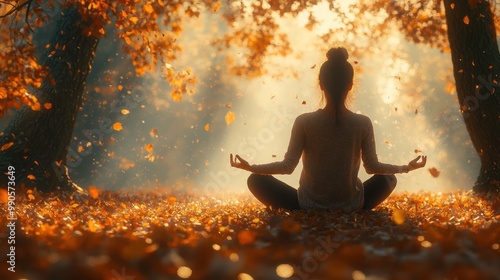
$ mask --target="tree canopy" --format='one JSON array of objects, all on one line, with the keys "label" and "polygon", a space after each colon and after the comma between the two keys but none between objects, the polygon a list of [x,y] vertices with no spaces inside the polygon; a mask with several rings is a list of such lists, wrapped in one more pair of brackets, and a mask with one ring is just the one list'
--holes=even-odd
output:
[{"label": "tree canopy", "polygon": [[[114,26],[123,42],[123,49],[130,56],[137,75],[141,76],[152,71],[161,71],[172,87],[171,95],[174,100],[180,100],[183,94],[192,92],[197,77],[188,69],[176,70],[169,66],[183,49],[176,39],[183,33],[183,21],[189,17],[198,17],[203,10],[220,14],[221,21],[228,27],[225,35],[209,43],[222,48],[237,47],[246,55],[243,60],[227,59],[231,73],[253,78],[266,73],[265,60],[267,56],[291,54],[291,47],[286,34],[280,31],[280,18],[307,15],[308,21],[304,26],[311,30],[324,23],[331,26],[321,32],[317,43],[330,45],[351,44],[354,53],[370,52],[374,44],[368,40],[355,40],[360,37],[383,38],[394,26],[402,31],[409,40],[439,48],[443,51],[449,51],[446,35],[446,24],[442,2],[438,0],[414,1],[350,1],[348,5],[332,1],[215,1],[211,0],[169,1],[165,0],[135,1],[126,0],[114,1],[51,1],[29,0],[22,2],[11,0],[0,2],[0,114],[11,108],[18,108],[25,103],[34,110],[50,109],[51,104],[40,104],[30,89],[41,87],[43,77],[50,79],[47,69],[40,66],[33,35],[37,29],[48,24],[65,6],[77,5],[84,20],[91,19],[92,24],[85,28],[83,36],[106,36],[106,26]],[[314,8],[321,5],[327,6],[332,15],[331,22],[321,22]],[[64,51],[66,46],[46,46],[51,52]]]}]

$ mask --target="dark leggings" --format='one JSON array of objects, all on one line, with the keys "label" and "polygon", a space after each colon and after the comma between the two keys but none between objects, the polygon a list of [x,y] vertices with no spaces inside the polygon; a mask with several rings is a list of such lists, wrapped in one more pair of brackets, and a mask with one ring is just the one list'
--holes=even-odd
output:
[{"label": "dark leggings", "polygon": [[[247,181],[249,189],[255,197],[265,205],[275,208],[281,208],[291,210],[299,210],[300,208],[297,195],[297,190],[272,176],[255,174],[251,174]],[[369,210],[375,207],[387,198],[392,192],[396,186],[397,180],[394,175],[375,175],[363,183],[364,187],[364,203],[362,209]]]}]

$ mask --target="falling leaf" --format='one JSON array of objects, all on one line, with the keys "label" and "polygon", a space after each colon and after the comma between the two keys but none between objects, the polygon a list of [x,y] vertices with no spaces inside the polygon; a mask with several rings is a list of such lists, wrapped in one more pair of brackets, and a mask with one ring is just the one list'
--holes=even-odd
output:
[{"label": "falling leaf", "polygon": [[396,225],[402,225],[405,221],[407,216],[406,212],[400,209],[394,209],[393,211],[392,218]]},{"label": "falling leaf", "polygon": [[212,6],[213,11],[216,12],[221,8],[221,3],[222,2],[218,1]]},{"label": "falling leaf", "polygon": [[306,101],[304,101],[306,100],[302,101],[302,105],[306,105]]},{"label": "falling leaf", "polygon": [[27,177],[28,179],[33,181],[37,179],[36,178],[33,174],[28,174]]},{"label": "falling leaf", "polygon": [[156,138],[157,136],[157,130],[156,128],[152,128],[149,133],[152,138]]},{"label": "falling leaf", "polygon": [[310,69],[314,69],[316,66],[316,64],[314,64],[314,65],[310,67]]},{"label": "falling leaf", "polygon": [[44,103],[44,108],[48,110],[52,108],[52,104],[50,103]]},{"label": "falling leaf", "polygon": [[125,170],[135,167],[135,163],[134,162],[129,160],[125,158],[122,158],[119,165],[119,168]]},{"label": "falling leaf", "polygon": [[234,122],[235,118],[235,114],[233,112],[229,111],[226,115],[225,118],[226,124],[229,125]]},{"label": "falling leaf", "polygon": [[89,192],[90,196],[94,199],[97,199],[99,196],[99,192],[100,192],[96,187],[92,186],[89,187]]},{"label": "falling leaf", "polygon": [[468,16],[467,15],[463,18],[463,22],[467,25],[468,25],[470,21]]},{"label": "falling leaf", "polygon": [[144,146],[146,147],[145,148],[147,152],[151,154],[152,152],[153,154],[153,146],[152,144],[148,144]]},{"label": "falling leaf", "polygon": [[131,112],[130,111],[126,109],[122,109],[121,112],[123,115],[127,115]]},{"label": "falling leaf", "polygon": [[123,128],[121,123],[119,122],[117,122],[113,124],[113,129],[116,131],[121,131]]},{"label": "falling leaf", "polygon": [[121,90],[119,91],[123,90],[123,85],[119,85],[117,86],[118,90]]},{"label": "falling leaf", "polygon": [[429,173],[435,178],[436,178],[440,176],[440,172],[437,168],[433,167],[429,168],[428,169]]},{"label": "falling leaf", "polygon": [[422,150],[418,149],[416,149],[415,148],[414,153],[422,153]]},{"label": "falling leaf", "polygon": [[0,149],[2,151],[4,151],[8,149],[14,145],[14,142],[9,142],[3,145],[2,146]]}]

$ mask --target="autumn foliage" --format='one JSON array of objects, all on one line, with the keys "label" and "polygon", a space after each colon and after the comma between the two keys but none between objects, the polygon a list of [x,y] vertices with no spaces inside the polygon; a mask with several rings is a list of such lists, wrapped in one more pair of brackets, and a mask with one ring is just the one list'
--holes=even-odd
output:
[{"label": "autumn foliage", "polygon": [[[106,29],[113,25],[118,31],[118,37],[123,40],[123,48],[130,58],[138,77],[152,71],[161,71],[165,79],[170,82],[172,99],[179,101],[184,93],[192,93],[196,78],[190,69],[173,69],[169,62],[174,61],[183,48],[177,40],[183,31],[183,21],[187,18],[199,16],[201,12],[212,12],[221,14],[221,21],[232,27],[230,33],[211,44],[222,46],[240,46],[249,52],[243,64],[233,65],[233,73],[252,77],[260,75],[264,65],[263,58],[270,54],[287,54],[289,47],[283,34],[275,33],[279,27],[272,9],[280,9],[280,14],[296,13],[312,5],[315,1],[293,5],[293,12],[287,5],[271,2],[269,7],[240,1],[221,2],[212,0],[198,1],[169,1],[165,0],[153,1],[100,1],[96,0],[64,2],[31,0],[21,3],[12,0],[0,2],[0,114],[11,108],[18,108],[23,104],[27,104],[34,110],[40,110],[41,106],[32,92],[41,87],[43,79],[50,79],[50,69],[43,68],[43,57],[36,53],[36,42],[33,42],[33,35],[37,28],[47,25],[66,7],[76,4],[82,17],[82,21],[87,23],[80,36],[106,36]],[[46,45],[47,55],[59,50],[64,51],[65,46],[54,46]],[[252,24],[255,20],[258,25]]]},{"label": "autumn foliage", "polygon": [[[172,99],[179,101],[184,93],[193,93],[197,75],[190,69],[175,69],[172,64],[185,47],[177,41],[184,32],[184,24],[187,19],[200,17],[201,13],[215,13],[219,19],[213,25],[224,30],[223,35],[207,43],[216,46],[220,50],[231,49],[227,56],[227,63],[230,73],[251,78],[268,73],[268,57],[290,55],[292,51],[286,32],[282,30],[282,18],[292,19],[304,14],[309,20],[303,27],[312,31],[319,25],[326,23],[318,20],[314,8],[323,2],[314,0],[306,1],[232,1],[196,0],[182,1],[164,0],[132,1],[128,0],[112,1],[87,0],[83,1],[51,1],[30,0],[22,2],[12,0],[0,2],[0,99],[0,112],[26,104],[37,110],[42,109],[32,91],[40,87],[44,78],[50,78],[49,69],[44,69],[41,54],[36,54],[36,44],[33,40],[33,34],[54,20],[65,6],[77,5],[84,21],[91,22],[84,29],[82,36],[106,36],[108,28],[116,28],[124,52],[128,54],[138,76],[154,71],[161,71],[165,79],[170,82]],[[346,8],[335,1],[327,3],[332,19],[331,27],[319,34],[318,41],[310,43],[328,46],[339,44],[352,46],[351,51],[354,55],[370,53],[374,47],[373,40],[382,39],[394,28],[399,29],[411,41],[436,47],[444,51],[449,51],[446,35],[446,25],[442,0],[420,1],[355,1]],[[45,46],[48,54],[59,49],[64,50],[65,46]],[[242,53],[241,57],[231,53]]]}]

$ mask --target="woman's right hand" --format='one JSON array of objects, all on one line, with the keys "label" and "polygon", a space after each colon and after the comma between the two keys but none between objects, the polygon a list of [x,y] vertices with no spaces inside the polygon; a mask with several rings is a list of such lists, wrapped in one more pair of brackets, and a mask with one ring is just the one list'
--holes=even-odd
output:
[{"label": "woman's right hand", "polygon": [[[421,168],[425,166],[426,164],[427,156],[419,156],[413,160],[409,162],[408,167],[408,171],[413,171],[413,170]],[[420,159],[422,159],[423,160],[419,162]]]},{"label": "woman's right hand", "polygon": [[233,160],[233,154],[230,154],[230,163],[232,167],[238,168],[249,171],[250,169],[250,165],[246,160],[242,159],[239,155],[235,155],[235,157]]}]

